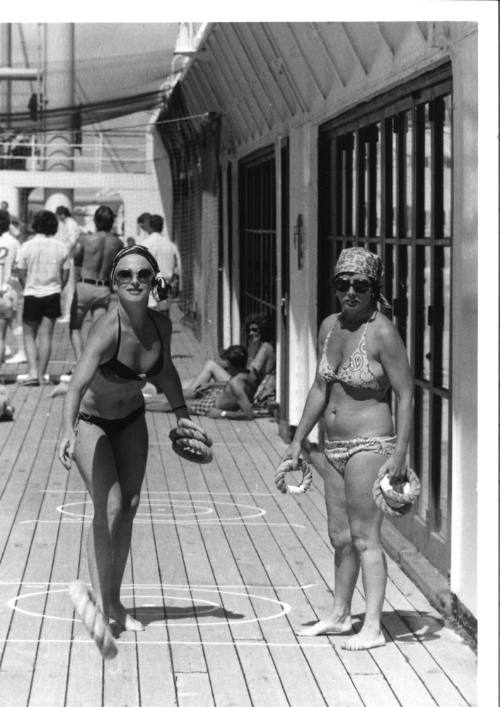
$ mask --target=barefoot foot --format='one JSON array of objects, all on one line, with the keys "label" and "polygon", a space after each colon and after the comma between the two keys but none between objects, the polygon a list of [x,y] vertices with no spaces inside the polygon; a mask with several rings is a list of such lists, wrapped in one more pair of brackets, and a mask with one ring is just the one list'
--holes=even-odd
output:
[{"label": "barefoot foot", "polygon": [[121,604],[110,608],[110,618],[112,619],[122,626],[126,631],[144,631],[145,629],[144,625],[127,613],[125,607]]},{"label": "barefoot foot", "polygon": [[381,629],[376,630],[366,629],[362,628],[360,632],[349,638],[342,646],[343,649],[352,651],[363,650],[379,647],[385,645],[386,642],[385,637]]},{"label": "barefoot foot", "polygon": [[304,636],[315,636],[333,634],[340,634],[350,632],[352,629],[352,620],[350,616],[344,618],[338,619],[335,618],[323,619],[319,621],[311,626],[304,627],[303,629],[296,631],[297,635]]}]

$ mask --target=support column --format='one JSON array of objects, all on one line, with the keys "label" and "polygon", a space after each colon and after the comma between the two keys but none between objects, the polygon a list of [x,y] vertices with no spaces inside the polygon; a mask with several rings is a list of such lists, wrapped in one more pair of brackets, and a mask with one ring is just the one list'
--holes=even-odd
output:
[{"label": "support column", "polygon": [[[46,108],[50,109],[74,105],[75,100],[74,23],[51,23],[46,25],[46,40],[45,53],[46,59],[44,77],[44,94],[47,99]],[[46,140],[46,171],[73,171],[73,164],[72,131],[70,129],[48,134]],[[45,208],[53,210],[60,205],[66,206],[69,210],[73,211],[73,189],[46,189],[44,193],[45,203]]]},{"label": "support column", "polygon": [[[0,24],[0,66],[10,67],[12,62],[11,23]],[[0,112],[9,113],[11,112],[11,82],[8,80],[0,80]],[[11,121],[7,118],[5,127],[9,127]]]}]

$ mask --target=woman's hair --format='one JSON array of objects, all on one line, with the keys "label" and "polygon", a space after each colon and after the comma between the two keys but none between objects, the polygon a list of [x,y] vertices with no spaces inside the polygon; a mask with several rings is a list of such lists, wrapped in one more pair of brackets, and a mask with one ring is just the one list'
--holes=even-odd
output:
[{"label": "woman's hair", "polygon": [[273,341],[272,323],[270,317],[264,314],[250,314],[246,321],[245,330],[248,335],[248,330],[251,325],[255,325],[259,328],[261,336],[262,341],[271,342]]},{"label": "woman's hair", "polygon": [[154,272],[154,278],[152,284],[152,290],[155,292],[158,299],[163,300],[167,299],[170,289],[168,285],[163,277],[158,277],[159,271],[159,266],[155,258],[149,250],[143,246],[139,245],[131,245],[120,250],[114,257],[110,275],[110,279],[113,285],[116,270],[119,263],[123,258],[129,255],[139,255],[147,260]]},{"label": "woman's hair", "polygon": [[98,231],[110,231],[114,223],[115,215],[111,208],[102,204],[95,212],[94,217],[94,222]]},{"label": "woman's hair", "polygon": [[36,213],[33,219],[32,226],[34,232],[46,235],[55,235],[59,226],[58,220],[54,212],[47,210],[41,210]]},{"label": "woman's hair", "polygon": [[245,368],[247,363],[248,356],[247,351],[244,346],[240,345],[232,345],[222,351],[220,355],[221,359],[228,361],[232,367],[237,368]]},{"label": "woman's hair", "polygon": [[62,216],[67,217],[65,218],[71,217],[71,213],[68,208],[62,205],[61,205],[56,208],[55,212],[57,216]]}]

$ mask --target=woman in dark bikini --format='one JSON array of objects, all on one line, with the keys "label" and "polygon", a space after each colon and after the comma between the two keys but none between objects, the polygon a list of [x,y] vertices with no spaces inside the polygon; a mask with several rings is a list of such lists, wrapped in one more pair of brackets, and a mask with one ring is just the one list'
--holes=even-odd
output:
[{"label": "woman in dark bikini", "polygon": [[108,620],[112,618],[127,630],[143,630],[142,624],[127,613],[120,600],[120,588],[131,544],[132,525],[137,509],[147,460],[148,442],[142,388],[147,381],[153,381],[165,394],[177,419],[188,417],[179,377],[171,358],[170,343],[172,328],[170,320],[147,308],[149,295],[157,285],[158,266],[153,256],[142,246],[131,246],[120,251],[115,257],[110,278],[118,297],[118,306],[98,319],[90,330],[84,351],[75,368],[65,400],[63,412],[63,431],[58,456],[69,470],[73,458],[94,503],[94,519],[88,538],[88,557],[92,586],[105,623],[104,631],[109,633]]},{"label": "woman in dark bikini", "polygon": [[[384,470],[395,484],[404,479],[406,454],[411,428],[413,405],[412,383],[407,356],[401,338],[391,321],[378,311],[377,301],[388,304],[380,291],[382,276],[382,262],[378,256],[362,248],[343,249],[336,266],[332,283],[341,306],[341,313],[331,315],[322,322],[319,333],[319,361],[315,380],[310,390],[292,442],[283,458],[298,460],[303,441],[322,416],[325,435],[324,453],[331,466],[326,467],[324,480],[329,536],[335,550],[335,598],[331,615],[299,633],[306,635],[349,632],[352,628],[351,601],[361,566],[366,605],[365,618],[360,632],[347,639],[343,647],[352,651],[384,645],[385,641],[380,622],[385,593],[387,570],[380,534],[382,513],[373,501],[372,490],[377,476]],[[395,432],[387,395],[390,387],[395,393],[397,404]],[[345,497],[339,496],[338,473],[343,477]]]}]

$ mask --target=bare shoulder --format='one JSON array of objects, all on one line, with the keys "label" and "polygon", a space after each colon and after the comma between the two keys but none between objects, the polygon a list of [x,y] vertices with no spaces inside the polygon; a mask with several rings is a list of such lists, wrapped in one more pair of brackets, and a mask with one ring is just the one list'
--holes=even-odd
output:
[{"label": "bare shoulder", "polygon": [[113,234],[107,234],[102,236],[103,239],[105,252],[108,254],[110,253],[114,255],[118,252],[124,248],[123,244],[117,236]]},{"label": "bare shoulder", "polygon": [[102,353],[115,346],[118,339],[118,329],[116,309],[114,308],[100,317],[90,326],[86,343],[84,348],[91,348]]},{"label": "bare shoulder", "polygon": [[328,316],[323,320],[320,326],[318,337],[319,341],[323,340],[335,325],[338,319],[339,314],[335,313]]},{"label": "bare shoulder", "polygon": [[378,346],[382,348],[401,344],[401,338],[397,329],[393,322],[390,319],[380,312],[378,312],[373,324],[373,328],[374,338]]},{"label": "bare shoulder", "polygon": [[106,340],[112,340],[117,338],[118,326],[117,312],[116,307],[108,311],[91,324],[89,331],[88,339],[100,338]]}]

